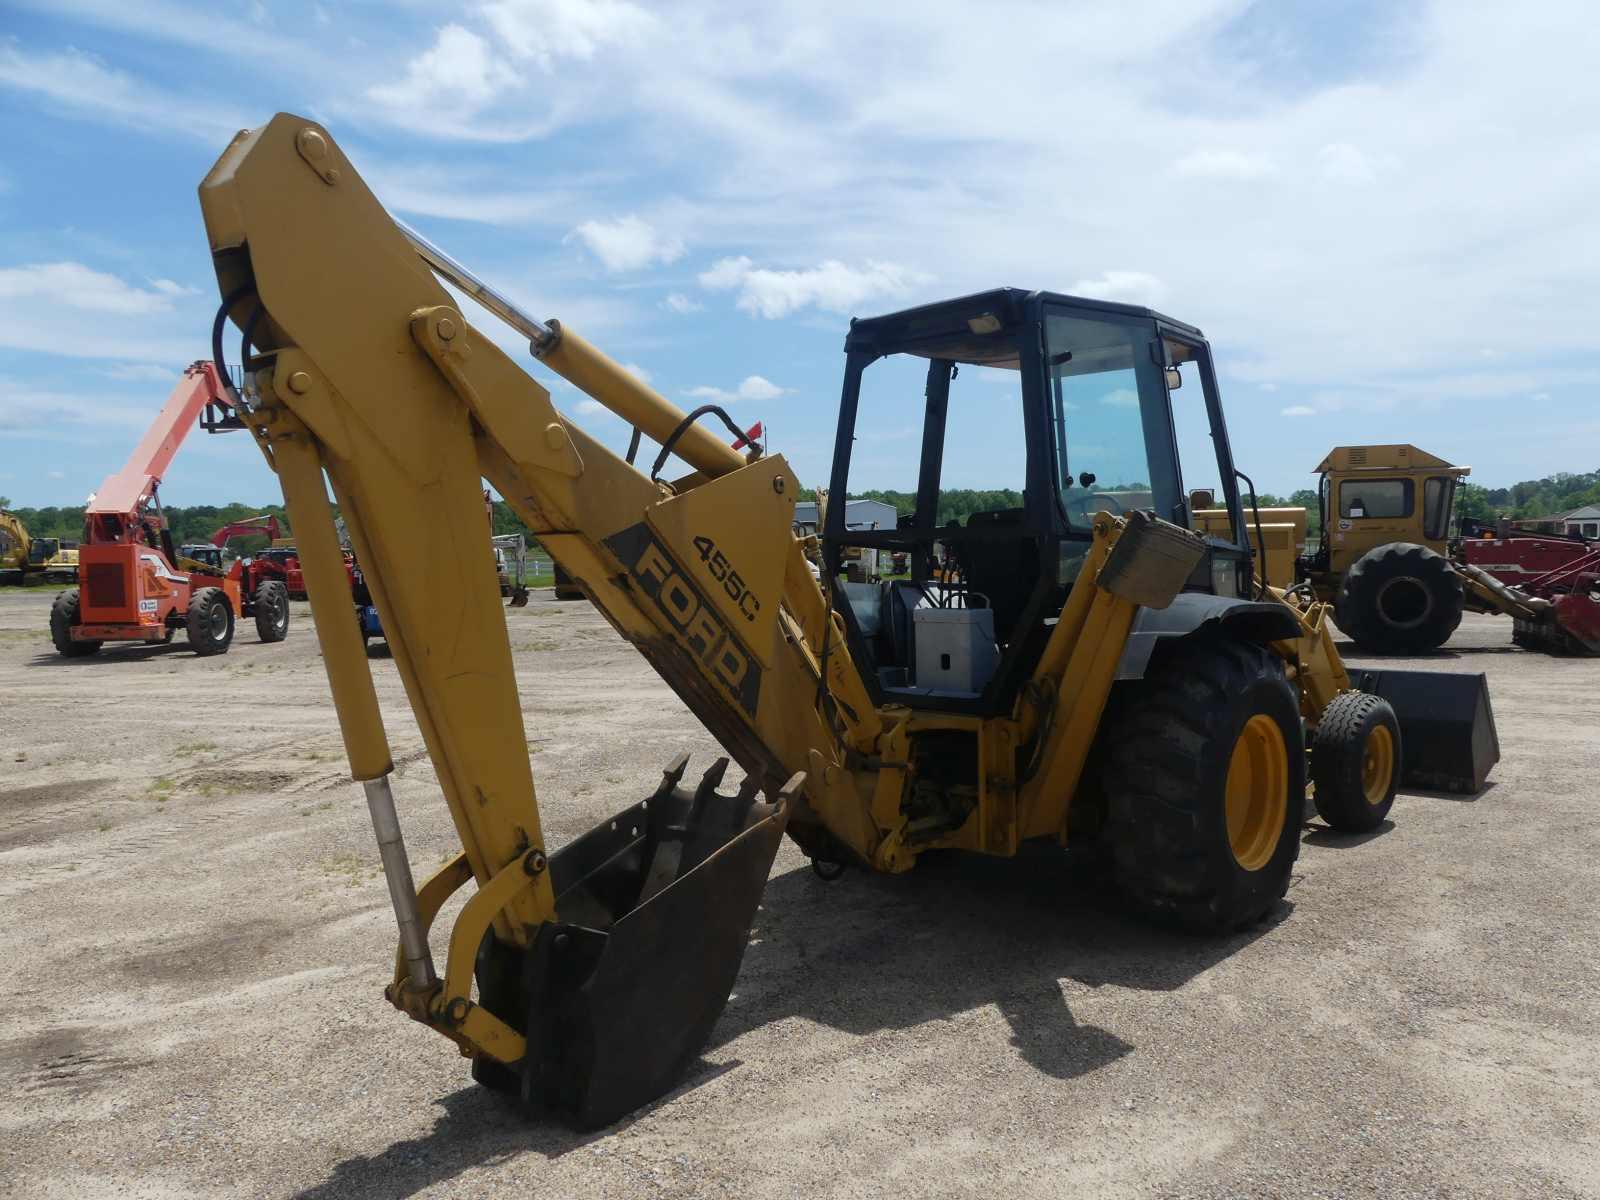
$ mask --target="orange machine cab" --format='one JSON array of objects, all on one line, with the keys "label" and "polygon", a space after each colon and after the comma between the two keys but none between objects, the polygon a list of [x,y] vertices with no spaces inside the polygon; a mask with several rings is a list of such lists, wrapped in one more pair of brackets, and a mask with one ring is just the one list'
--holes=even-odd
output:
[{"label": "orange machine cab", "polygon": [[71,630],[75,641],[164,641],[170,628],[182,628],[193,593],[205,587],[221,587],[236,617],[242,606],[237,578],[195,575],[175,570],[160,552],[144,544],[83,544],[80,553],[80,623]]}]

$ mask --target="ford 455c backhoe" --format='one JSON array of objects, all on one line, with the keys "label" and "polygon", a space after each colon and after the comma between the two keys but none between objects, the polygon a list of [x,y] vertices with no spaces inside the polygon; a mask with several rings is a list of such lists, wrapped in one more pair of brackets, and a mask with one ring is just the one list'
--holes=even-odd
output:
[{"label": "ford 455c backhoe", "polygon": [[[935,848],[1012,856],[1027,842],[1098,842],[1123,891],[1145,910],[1206,932],[1257,922],[1286,892],[1310,781],[1318,810],[1339,828],[1372,828],[1385,817],[1409,760],[1409,714],[1350,687],[1317,602],[1290,602],[1257,583],[1209,348],[1198,330],[1140,308],[1003,289],[851,324],[830,492],[846,496],[863,379],[889,362],[915,365],[926,411],[916,512],[894,530],[846,531],[841,503],[824,520],[820,583],[791,528],[798,482],[781,455],[731,449],[709,408],[685,415],[569,329],[530,318],[445,254],[392,220],[324,128],[283,113],[233,141],[201,186],[201,200],[223,301],[212,340],[217,358],[228,317],[242,330],[246,383],[236,405],[282,482],[353,775],[364,783],[401,935],[388,999],[459,1045],[479,1081],[585,1127],[608,1122],[668,1090],[706,1040],[728,996],[780,838],[786,831],[826,874],[850,865],[902,873]],[[483,532],[482,479],[504,497],[559,565],[705,724],[745,775],[732,795],[719,790],[726,759],[691,783],[677,761],[658,788],[564,848],[545,844],[494,561]],[[327,490],[332,485],[461,840],[461,853],[416,887],[388,782],[392,760],[357,628]],[[1023,506],[940,526],[936,514],[953,380],[963,367],[993,368],[1010,385],[985,397],[1021,411],[1026,469]],[[464,317],[440,275],[529,338],[532,355],[661,446],[648,473],[613,454],[557,411],[547,391]],[[1185,368],[1199,381],[1233,524],[1227,537],[1191,531],[1171,428],[1171,387]],[[1430,674],[1435,692],[1470,692],[1476,717],[1424,739],[1434,767],[1471,789],[1489,768],[1481,678]],[[846,549],[857,545],[906,553],[911,576],[869,585],[843,582]],[[454,921],[441,978],[427,932],[448,896],[472,881],[476,889]],[[1078,440],[1074,421],[1086,394],[1114,394],[1118,428]],[[689,473],[661,477],[674,454]]]}]

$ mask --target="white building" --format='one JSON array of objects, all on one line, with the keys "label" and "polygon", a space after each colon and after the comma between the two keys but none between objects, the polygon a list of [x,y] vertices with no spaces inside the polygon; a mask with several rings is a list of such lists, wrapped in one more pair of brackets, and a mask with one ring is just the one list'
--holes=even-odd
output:
[{"label": "white building", "polygon": [[1558,519],[1564,532],[1570,535],[1578,535],[1591,540],[1600,539],[1600,505],[1590,505],[1568,512]]},{"label": "white building", "polygon": [[[894,505],[885,502],[867,499],[846,500],[846,527],[850,530],[894,530],[897,526],[898,513]],[[801,501],[796,504],[794,516],[795,529],[801,536],[818,533],[817,503]]]}]

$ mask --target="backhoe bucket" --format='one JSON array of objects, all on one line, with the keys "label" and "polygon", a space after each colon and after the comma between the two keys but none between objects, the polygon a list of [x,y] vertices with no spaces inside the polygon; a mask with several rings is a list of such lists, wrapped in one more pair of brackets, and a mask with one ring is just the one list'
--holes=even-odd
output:
[{"label": "backhoe bucket", "polygon": [[1420,789],[1470,794],[1480,792],[1491,769],[1501,756],[1485,675],[1386,669],[1351,669],[1351,683],[1360,690],[1386,699],[1394,710],[1401,729],[1402,755],[1401,784]]},{"label": "backhoe bucket", "polygon": [[531,949],[518,953],[487,937],[476,964],[483,1005],[526,1033],[529,1051],[515,1069],[481,1057],[474,1064],[474,1076],[489,1086],[519,1094],[524,1103],[586,1129],[608,1124],[669,1091],[704,1046],[730,994],[787,819],[805,778],[797,773],[770,804],[761,803],[750,780],[733,796],[716,791],[729,760],[720,758],[693,789],[678,786],[687,762],[686,754],[672,764],[655,794],[588,832],[549,858],[559,920],[541,926]]}]

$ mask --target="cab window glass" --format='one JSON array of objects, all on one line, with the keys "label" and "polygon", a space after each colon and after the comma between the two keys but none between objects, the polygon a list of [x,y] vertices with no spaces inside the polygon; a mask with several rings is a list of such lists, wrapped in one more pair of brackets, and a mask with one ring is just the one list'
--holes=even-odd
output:
[{"label": "cab window glass", "polygon": [[1165,348],[1173,370],[1166,380],[1183,487],[1184,506],[1191,528],[1230,543],[1238,542],[1227,507],[1226,490],[1221,486],[1222,476],[1219,447],[1212,428],[1195,348],[1168,337]]},{"label": "cab window glass", "polygon": [[1446,477],[1430,477],[1424,483],[1424,536],[1430,539],[1440,539],[1446,536],[1449,521],[1454,481]]},{"label": "cab window glass", "polygon": [[1395,519],[1409,517],[1413,510],[1413,488],[1410,480],[1388,479],[1345,481],[1340,489],[1340,517],[1354,519]]},{"label": "cab window glass", "polygon": [[1122,513],[1156,506],[1153,481],[1161,476],[1153,470],[1146,438],[1146,411],[1165,415],[1159,376],[1139,367],[1149,363],[1147,330],[1125,321],[1073,312],[1047,310],[1045,331],[1051,424],[1061,507],[1071,526],[1087,531],[1096,512]]}]

